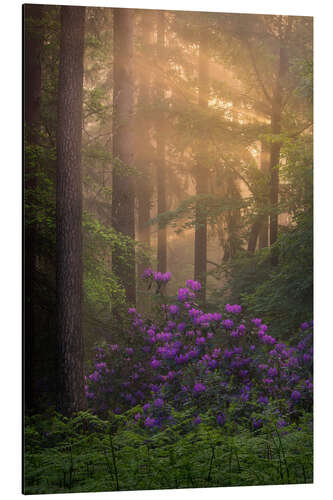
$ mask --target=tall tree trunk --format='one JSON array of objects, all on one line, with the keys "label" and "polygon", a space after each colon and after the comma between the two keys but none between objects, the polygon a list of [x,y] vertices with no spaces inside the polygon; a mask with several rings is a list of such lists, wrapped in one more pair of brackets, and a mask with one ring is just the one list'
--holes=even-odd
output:
[{"label": "tall tree trunk", "polygon": [[84,387],[84,350],[81,324],[82,312],[82,185],[81,162],[82,118],[83,66],[85,7],[68,7],[61,6],[61,28],[57,136],[57,178],[56,201],[56,237],[57,273],[56,277],[57,297],[57,344],[58,378],[57,407],[62,414],[69,415],[86,407],[86,401]]},{"label": "tall tree trunk", "polygon": [[25,219],[24,242],[24,293],[25,297],[24,306],[24,393],[26,410],[30,410],[36,406],[35,384],[36,380],[35,371],[38,361],[36,354],[36,336],[37,332],[35,317],[36,258],[36,224],[32,222],[34,215],[33,210],[34,198],[37,186],[36,162],[31,159],[34,155],[29,155],[29,150],[38,144],[40,121],[41,77],[42,22],[43,6],[39,5],[24,5],[24,108],[25,142],[24,180],[25,198]]},{"label": "tall tree trunk", "polygon": [[248,251],[252,253],[254,253],[256,249],[257,243],[258,238],[262,227],[262,216],[258,215],[257,215],[252,225],[248,241]]},{"label": "tall tree trunk", "polygon": [[[134,91],[133,68],[133,46],[134,14],[133,10],[117,8],[114,11],[114,76],[113,99],[113,160],[114,158],[112,181],[112,225],[116,231],[134,240],[135,236],[135,201],[133,176],[129,167],[133,166],[134,133],[133,126],[133,107]],[[135,251],[133,246],[122,252],[118,249],[112,253],[112,269],[125,289],[127,301],[135,306],[136,301]]]},{"label": "tall tree trunk", "polygon": [[[280,41],[279,65],[273,97],[271,120],[271,129],[272,139],[270,150],[270,204],[271,208],[270,221],[270,247],[276,242],[278,234],[278,209],[279,187],[279,167],[281,144],[277,136],[279,136],[281,132],[282,102],[282,89],[283,79],[287,70],[287,53],[282,41]],[[273,265],[277,265],[278,259],[277,255],[273,254],[271,260]]]},{"label": "tall tree trunk", "polygon": [[[148,224],[150,217],[150,213],[152,193],[152,184],[151,180],[152,172],[151,166],[152,158],[152,148],[150,138],[151,121],[147,114],[150,103],[151,80],[152,66],[150,57],[152,48],[152,15],[150,11],[142,11],[141,16],[142,40],[141,54],[138,57],[139,89],[135,134],[136,153],[135,158],[135,165],[138,170],[140,175],[137,185],[136,194],[138,205],[138,239],[143,245],[144,249],[149,251],[151,243],[150,227]],[[147,289],[141,285],[141,278],[144,271],[149,264],[149,259],[144,259],[138,263],[138,291],[142,292]]]},{"label": "tall tree trunk", "polygon": [[[268,246],[268,216],[264,212],[269,201],[265,193],[260,194],[260,198],[258,201],[259,214],[256,216],[251,229],[248,242],[248,252],[254,253],[257,247],[257,243],[259,238],[259,248],[261,249]],[[269,173],[270,163],[270,156],[268,148],[266,143],[262,142],[261,148],[260,167],[262,172],[265,176]]]},{"label": "tall tree trunk", "polygon": [[[202,286],[200,294],[200,299],[204,304],[206,297],[207,249],[207,218],[206,211],[202,204],[202,201],[198,201],[196,206],[195,221],[194,263],[194,279],[200,281]],[[207,50],[208,44],[205,29],[201,28],[200,32],[199,51],[199,68],[198,75],[199,97],[199,105],[204,112],[208,107],[209,78],[208,74],[209,68]],[[204,164],[205,143],[201,143],[197,156],[197,164],[195,173],[196,187],[196,196],[208,194],[208,172]]]},{"label": "tall tree trunk", "polygon": [[[260,160],[261,164],[261,170],[266,177],[269,174],[270,164],[270,154],[268,146],[266,142],[262,140],[261,147],[261,156]],[[259,247],[260,249],[268,247],[268,236],[269,222],[267,214],[263,214],[262,219],[262,223],[259,235]],[[263,210],[267,209],[267,205],[265,202],[263,205]]]},{"label": "tall tree trunk", "polygon": [[[156,144],[157,168],[157,207],[158,215],[163,213],[167,210],[166,197],[166,177],[165,154],[166,143],[165,134],[165,119],[164,112],[162,111],[157,119],[156,124]],[[163,224],[159,223],[158,228],[157,257],[157,263],[158,271],[165,273],[167,269],[167,228]],[[163,72],[165,61],[165,15],[163,11],[157,11],[157,56],[158,60]],[[159,103],[162,103],[164,96],[164,88],[163,79],[158,79],[156,83],[157,89],[156,96]]]}]

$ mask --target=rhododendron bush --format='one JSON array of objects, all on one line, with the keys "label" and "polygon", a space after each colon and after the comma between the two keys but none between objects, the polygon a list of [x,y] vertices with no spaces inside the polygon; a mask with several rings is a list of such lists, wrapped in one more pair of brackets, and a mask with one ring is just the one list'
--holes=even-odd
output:
[{"label": "rhododendron bush", "polygon": [[133,409],[133,425],[155,431],[175,425],[179,412],[185,411],[195,426],[208,419],[210,423],[219,426],[240,424],[254,430],[260,429],[267,421],[274,421],[277,428],[298,422],[304,412],[312,410],[313,381],[312,376],[313,353],[312,342],[312,323],[303,323],[293,339],[293,344],[289,345],[270,335],[269,325],[264,324],[260,318],[249,318],[239,304],[227,304],[223,311],[209,312],[199,309],[196,295],[202,287],[198,281],[188,280],[185,287],[179,289],[176,302],[169,303],[165,292],[166,284],[171,278],[170,273],[162,273],[147,269],[143,277],[148,286],[158,298],[155,315],[145,317],[132,308],[127,311],[131,318],[131,327],[124,335],[122,344],[105,344],[96,348],[93,368],[86,376],[86,392],[91,410],[102,416],[120,414]]}]

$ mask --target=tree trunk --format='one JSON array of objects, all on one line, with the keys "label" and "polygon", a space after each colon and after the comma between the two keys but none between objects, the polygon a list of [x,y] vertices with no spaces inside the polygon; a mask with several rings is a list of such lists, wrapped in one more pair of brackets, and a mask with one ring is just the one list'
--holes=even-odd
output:
[{"label": "tree trunk", "polygon": [[[112,224],[115,230],[125,236],[130,237],[134,242],[135,234],[135,220],[134,215],[135,201],[133,176],[129,168],[133,165],[134,134],[133,127],[133,106],[134,92],[133,69],[133,46],[134,14],[133,10],[116,8],[114,12],[114,74],[113,101],[113,154],[112,197]],[[112,253],[112,269],[125,290],[127,301],[135,306],[136,297],[135,256],[134,246],[128,246],[126,252],[122,252],[118,249]]]},{"label": "tree trunk", "polygon": [[[287,58],[286,49],[283,45],[281,40],[280,44],[279,65],[275,88],[273,96],[271,120],[271,129],[272,139],[270,150],[270,204],[271,208],[270,221],[270,247],[277,241],[278,231],[278,209],[279,187],[279,165],[281,144],[277,136],[279,136],[281,132],[282,102],[282,85],[284,76],[287,70]],[[272,264],[277,266],[278,260],[277,254],[272,254]]]},{"label": "tree trunk", "polygon": [[[150,58],[150,54],[152,49],[152,14],[148,11],[142,11],[141,16],[142,38],[142,44],[141,53],[138,57],[139,89],[135,134],[135,140],[136,144],[135,151],[135,165],[139,172],[139,177],[137,185],[136,195],[138,203],[138,239],[143,245],[145,250],[149,251],[151,243],[149,222],[152,193],[152,184],[151,180],[152,172],[151,166],[152,158],[152,148],[150,140],[151,119],[146,115],[150,104],[150,93],[152,66]],[[141,278],[145,269],[149,266],[149,259],[144,259],[138,263],[138,287],[139,291],[146,290],[146,286],[141,287]]]},{"label": "tree trunk", "polygon": [[[259,248],[261,249],[268,246],[268,216],[264,212],[268,203],[268,196],[265,191],[264,193],[260,193],[260,197],[258,200],[258,206],[260,213],[256,216],[251,229],[248,242],[248,252],[254,253],[257,247],[257,243],[259,238]],[[270,162],[270,156],[269,151],[266,144],[262,140],[261,149],[260,168],[263,174],[266,176],[269,174]]]},{"label": "tree trunk", "polygon": [[[267,214],[263,214],[262,219],[262,223],[259,235],[259,247],[260,249],[268,247],[268,234],[269,222]],[[261,149],[261,170],[265,176],[269,174],[270,162],[270,155],[268,145],[262,140]],[[265,202],[263,205],[263,209],[266,209],[267,205]]]},{"label": "tree trunk", "polygon": [[84,387],[84,350],[81,324],[82,312],[82,187],[81,164],[82,112],[84,34],[85,7],[68,7],[61,6],[61,26],[57,137],[57,179],[56,202],[56,237],[57,273],[56,277],[57,297],[57,347],[58,377],[57,410],[66,415],[82,410],[86,407],[86,401]]},{"label": "tree trunk", "polygon": [[[206,210],[203,206],[202,201],[198,201],[196,206],[195,221],[194,263],[194,279],[200,281],[202,286],[200,293],[200,299],[204,304],[206,297],[207,249],[207,219]],[[199,68],[198,75],[199,97],[199,106],[205,111],[208,107],[208,90],[209,86],[207,44],[205,29],[201,28],[200,32],[199,53]],[[205,143],[201,143],[197,156],[197,164],[195,173],[196,185],[196,196],[208,194],[208,172],[204,164]]]},{"label": "tree trunk", "polygon": [[[165,138],[165,118],[164,113],[162,110],[156,122],[156,139],[157,171],[157,206],[158,216],[167,210],[166,197],[166,177],[165,154],[166,141]],[[158,271],[165,273],[167,269],[167,227],[160,223],[158,223],[157,263]],[[158,60],[163,72],[165,61],[165,15],[163,11],[157,11],[157,56]],[[164,97],[164,91],[163,80],[158,79],[156,83],[157,90],[156,95],[158,102],[162,104]]]},{"label": "tree trunk", "polygon": [[30,410],[36,406],[35,385],[36,381],[35,370],[39,360],[36,354],[36,337],[37,333],[35,317],[36,259],[36,224],[32,222],[35,215],[33,211],[34,198],[37,186],[36,163],[30,159],[28,151],[38,144],[40,120],[41,80],[42,19],[43,9],[42,5],[24,5],[24,113],[25,135],[24,187],[25,193],[24,266],[24,361],[24,393],[26,410]]}]

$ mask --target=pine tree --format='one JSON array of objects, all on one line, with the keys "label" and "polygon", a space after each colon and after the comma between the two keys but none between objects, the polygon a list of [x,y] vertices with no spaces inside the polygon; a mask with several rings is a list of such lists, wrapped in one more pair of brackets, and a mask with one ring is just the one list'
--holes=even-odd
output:
[{"label": "pine tree", "polygon": [[82,190],[81,163],[82,111],[84,35],[85,7],[63,7],[61,9],[61,31],[57,135],[57,181],[56,232],[57,276],[56,280],[57,296],[57,335],[58,377],[57,410],[67,416],[86,407],[86,401],[84,387],[84,379],[83,362],[84,358],[82,328]]}]

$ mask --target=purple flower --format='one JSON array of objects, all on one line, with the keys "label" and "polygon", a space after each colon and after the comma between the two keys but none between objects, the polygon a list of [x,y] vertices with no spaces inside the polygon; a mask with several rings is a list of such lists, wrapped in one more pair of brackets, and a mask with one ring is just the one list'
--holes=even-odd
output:
[{"label": "purple flower", "polygon": [[294,401],[298,401],[302,396],[300,392],[298,390],[294,390],[291,395],[291,399]]},{"label": "purple flower", "polygon": [[222,318],[222,314],[218,313],[214,313],[211,315],[211,319],[215,321],[220,321]]},{"label": "purple flower", "polygon": [[193,290],[194,291],[199,291],[201,288],[201,283],[197,281],[191,280],[187,280],[187,284],[186,282],[187,287]]},{"label": "purple flower", "polygon": [[225,414],[224,413],[220,413],[222,414],[217,415],[216,420],[217,420],[217,424],[221,426],[223,426],[225,424],[226,420]]},{"label": "purple flower", "polygon": [[201,383],[195,383],[193,389],[194,393],[198,394],[199,393],[207,391],[206,390],[206,386]]},{"label": "purple flower", "polygon": [[304,322],[301,324],[301,328],[303,331],[309,328],[310,328],[310,326],[308,322]]},{"label": "purple flower", "polygon": [[222,325],[227,329],[231,329],[234,323],[232,319],[227,319],[222,321]]},{"label": "purple flower", "polygon": [[164,403],[163,399],[159,398],[157,398],[154,402],[154,406],[157,408],[161,408],[164,404]]},{"label": "purple flower", "polygon": [[134,352],[133,348],[130,347],[125,349],[126,353],[130,356],[134,354]]},{"label": "purple flower", "polygon": [[194,425],[195,423],[196,425],[201,423],[202,421],[200,417],[201,416],[196,416],[193,421]]},{"label": "purple flower", "polygon": [[92,381],[94,382],[98,382],[100,379],[100,373],[97,371],[95,371],[91,374],[90,374],[88,378]]},{"label": "purple flower", "polygon": [[227,312],[237,314],[241,312],[242,308],[240,305],[236,304],[232,305],[228,304],[226,304],[225,309]]},{"label": "purple flower", "polygon": [[267,396],[264,396],[260,395],[258,399],[258,402],[262,404],[267,405],[269,401]]},{"label": "purple flower", "polygon": [[153,275],[155,281],[160,283],[164,283],[168,282],[171,278],[171,276],[170,272],[162,273],[159,270],[158,272],[154,272]]},{"label": "purple flower", "polygon": [[183,332],[184,331],[186,327],[186,323],[182,322],[178,324],[177,329],[179,332]]},{"label": "purple flower", "polygon": [[154,275],[154,271],[150,268],[146,268],[148,269],[145,269],[143,273],[142,278],[145,279],[152,277]]},{"label": "purple flower", "polygon": [[155,426],[157,423],[156,419],[148,417],[146,418],[144,423],[145,427],[151,428]]},{"label": "purple flower", "polygon": [[196,339],[196,343],[197,345],[201,345],[205,343],[206,342],[206,338],[204,337],[197,337]]},{"label": "purple flower", "polygon": [[99,370],[100,371],[105,369],[106,371],[107,367],[107,364],[104,362],[100,363],[98,363],[95,365],[97,370]]},{"label": "purple flower", "polygon": [[178,313],[179,311],[179,307],[176,305],[171,305],[170,304],[169,309],[170,314],[174,315]]},{"label": "purple flower", "polygon": [[154,359],[151,361],[151,365],[153,369],[156,369],[160,367],[161,365],[161,361],[156,359]]},{"label": "purple flower", "polygon": [[146,403],[143,407],[143,411],[146,413],[148,412],[151,407],[150,403]]},{"label": "purple flower", "polygon": [[262,321],[260,318],[255,318],[251,320],[253,324],[257,327],[259,327],[261,325]]},{"label": "purple flower", "polygon": [[278,372],[277,368],[273,367],[271,367],[270,369],[269,367],[268,374],[268,375],[272,377],[272,376],[276,376],[278,373]]},{"label": "purple flower", "polygon": [[262,427],[263,423],[261,419],[257,419],[253,418],[252,421],[254,429],[258,429]]}]

